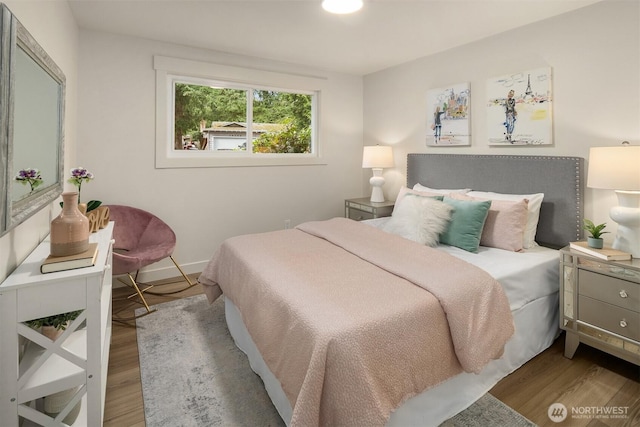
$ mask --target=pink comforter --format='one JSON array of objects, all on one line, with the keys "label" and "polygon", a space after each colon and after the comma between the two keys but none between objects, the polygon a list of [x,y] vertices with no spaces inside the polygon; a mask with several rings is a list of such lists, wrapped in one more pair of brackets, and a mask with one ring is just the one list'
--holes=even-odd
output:
[{"label": "pink comforter", "polygon": [[211,303],[222,291],[239,309],[246,327],[270,370],[278,378],[293,409],[291,426],[350,425],[384,425],[392,411],[407,399],[463,371],[478,372],[491,360],[501,356],[505,344],[515,330],[507,299],[499,283],[482,270],[447,254],[348,219],[335,218],[328,221],[304,223],[295,229],[230,238],[223,243],[199,278]]}]

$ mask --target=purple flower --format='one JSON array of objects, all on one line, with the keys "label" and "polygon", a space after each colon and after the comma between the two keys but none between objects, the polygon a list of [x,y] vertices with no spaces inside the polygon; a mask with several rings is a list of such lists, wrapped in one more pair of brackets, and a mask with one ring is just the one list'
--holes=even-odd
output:
[{"label": "purple flower", "polygon": [[69,180],[69,182],[77,186],[81,185],[82,181],[88,181],[94,178],[94,175],[83,167],[78,167],[71,170],[71,177]]},{"label": "purple flower", "polygon": [[29,184],[31,192],[32,192],[39,186],[43,183],[43,180],[38,169],[31,168],[27,168],[19,171],[15,178],[18,181],[25,185]]},{"label": "purple flower", "polygon": [[89,181],[93,179],[94,175],[90,172],[81,166],[76,168],[71,169],[71,176],[68,180],[68,182],[74,185],[78,188],[78,201],[80,204],[80,195],[82,183],[85,181]]}]

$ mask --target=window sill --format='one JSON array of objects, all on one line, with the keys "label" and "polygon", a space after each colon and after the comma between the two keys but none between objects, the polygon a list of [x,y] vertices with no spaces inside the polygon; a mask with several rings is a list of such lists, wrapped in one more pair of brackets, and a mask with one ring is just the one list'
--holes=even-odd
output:
[{"label": "window sill", "polygon": [[172,153],[171,156],[156,156],[156,169],[171,168],[196,168],[251,167],[292,166],[303,166],[326,165],[327,161],[317,156],[311,155],[307,156],[303,155],[272,154],[236,155],[223,156],[219,155],[212,156],[200,151],[187,151]]}]

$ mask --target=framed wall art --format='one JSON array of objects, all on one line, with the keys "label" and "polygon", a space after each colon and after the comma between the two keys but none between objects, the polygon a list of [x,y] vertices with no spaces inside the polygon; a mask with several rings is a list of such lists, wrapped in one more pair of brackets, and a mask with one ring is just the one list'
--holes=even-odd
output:
[{"label": "framed wall art", "polygon": [[519,73],[492,78],[487,81],[487,116],[488,138],[489,145],[509,146],[514,145],[553,145],[552,134],[552,76],[550,68],[540,68]]},{"label": "framed wall art", "polygon": [[441,146],[470,145],[470,123],[469,119],[470,109],[470,93],[469,82],[452,85],[444,88],[434,89],[427,91],[427,122],[428,128],[426,138],[426,146]]}]

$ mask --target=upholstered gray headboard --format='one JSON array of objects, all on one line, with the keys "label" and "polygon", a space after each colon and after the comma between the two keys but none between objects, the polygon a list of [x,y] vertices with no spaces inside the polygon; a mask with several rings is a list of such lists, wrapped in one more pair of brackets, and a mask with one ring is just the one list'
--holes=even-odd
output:
[{"label": "upholstered gray headboard", "polygon": [[547,247],[559,248],[583,237],[582,222],[584,210],[584,159],[576,157],[533,156],[433,154],[413,153],[407,156],[407,186],[410,188],[417,183],[434,188],[470,188],[474,190],[516,194],[544,193],[536,237],[538,243]]}]

